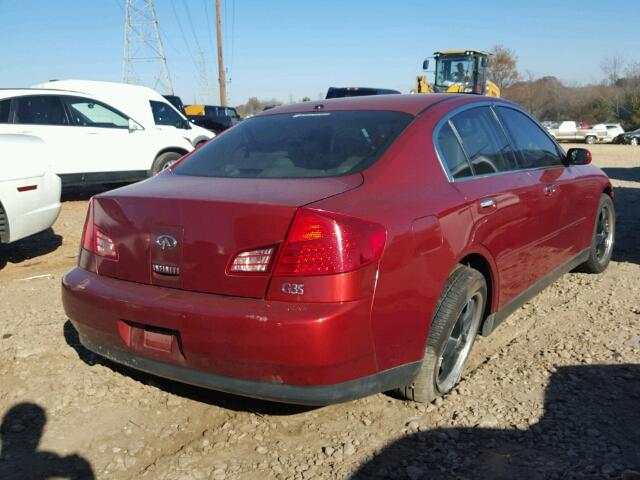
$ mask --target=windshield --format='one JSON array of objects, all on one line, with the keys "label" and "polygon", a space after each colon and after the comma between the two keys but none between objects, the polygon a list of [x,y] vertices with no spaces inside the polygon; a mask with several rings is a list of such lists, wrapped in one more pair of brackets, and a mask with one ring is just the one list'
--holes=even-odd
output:
[{"label": "windshield", "polygon": [[436,64],[436,85],[445,86],[450,86],[454,84],[459,83],[466,85],[471,85],[473,81],[473,65],[474,59],[470,56],[460,55],[462,56],[456,56],[438,57]]},{"label": "windshield", "polygon": [[238,124],[196,151],[175,167],[174,174],[196,176],[242,178],[302,178],[335,176],[362,171],[374,162],[413,119],[410,115],[398,112],[378,111],[343,111],[339,112],[305,113],[257,116]]}]

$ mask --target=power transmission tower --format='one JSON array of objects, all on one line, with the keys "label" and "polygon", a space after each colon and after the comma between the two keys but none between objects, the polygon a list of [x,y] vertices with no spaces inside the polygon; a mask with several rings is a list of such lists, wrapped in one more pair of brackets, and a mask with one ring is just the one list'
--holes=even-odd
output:
[{"label": "power transmission tower", "polygon": [[174,95],[173,87],[170,77],[164,48],[160,34],[159,25],[153,0],[126,0],[124,38],[123,73],[123,82],[128,83],[141,83],[141,76],[153,75],[154,80],[153,88],[167,94]]}]

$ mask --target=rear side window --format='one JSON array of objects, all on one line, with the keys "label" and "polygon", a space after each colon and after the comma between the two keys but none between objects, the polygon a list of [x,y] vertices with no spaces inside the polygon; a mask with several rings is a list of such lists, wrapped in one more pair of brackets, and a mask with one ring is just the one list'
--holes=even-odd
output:
[{"label": "rear side window", "polygon": [[479,107],[466,110],[454,116],[451,120],[461,139],[464,148],[472,165],[474,174],[481,175],[503,172],[518,169],[514,153],[511,148],[509,141],[501,127],[497,122],[489,107]]},{"label": "rear side window", "polygon": [[439,152],[451,175],[455,179],[473,176],[465,154],[461,147],[459,142],[448,122],[441,127],[437,137]]},{"label": "rear side window", "polygon": [[28,96],[15,98],[15,116],[14,123],[21,124],[54,125],[68,125],[67,119],[61,99],[55,95],[41,95],[39,96]]},{"label": "rear side window", "polygon": [[195,152],[176,167],[174,173],[182,175],[239,178],[309,178],[335,176],[362,171],[376,161],[384,151],[411,121],[413,117],[405,113],[382,111],[344,111],[334,112],[269,115],[255,117],[241,122]]},{"label": "rear side window", "polygon": [[535,168],[562,165],[562,159],[555,144],[542,130],[539,126],[524,114],[514,109],[502,107],[497,107],[496,110],[501,121],[504,125],[512,139],[515,146],[519,153],[522,168]]},{"label": "rear side window", "polygon": [[69,108],[72,124],[76,126],[83,126],[105,128],[128,128],[128,119],[127,117],[108,106],[90,99],[82,98],[66,97],[65,100]]},{"label": "rear side window", "polygon": [[185,128],[186,121],[181,117],[177,111],[168,104],[163,102],[150,100],[150,104],[154,119],[155,125],[162,125],[173,126],[177,128]]},{"label": "rear side window", "polygon": [[7,123],[9,122],[9,118],[11,99],[7,99],[7,100],[0,101],[0,123]]}]

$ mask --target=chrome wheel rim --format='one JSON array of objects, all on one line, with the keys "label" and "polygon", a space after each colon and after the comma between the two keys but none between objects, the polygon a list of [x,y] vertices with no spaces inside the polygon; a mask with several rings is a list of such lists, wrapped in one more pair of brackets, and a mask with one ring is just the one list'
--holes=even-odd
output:
[{"label": "chrome wheel rim", "polygon": [[609,206],[603,205],[599,212],[596,226],[595,243],[595,252],[598,262],[603,263],[607,261],[611,254],[613,243],[614,225],[613,214]]},{"label": "chrome wheel rim", "polygon": [[161,170],[165,170],[169,168],[177,162],[177,160],[169,160],[162,166]]},{"label": "chrome wheel rim", "polygon": [[445,393],[453,388],[461,377],[464,365],[469,354],[478,329],[481,318],[484,303],[482,295],[478,292],[468,299],[461,311],[446,342],[437,366],[437,373],[436,384],[440,393]]}]

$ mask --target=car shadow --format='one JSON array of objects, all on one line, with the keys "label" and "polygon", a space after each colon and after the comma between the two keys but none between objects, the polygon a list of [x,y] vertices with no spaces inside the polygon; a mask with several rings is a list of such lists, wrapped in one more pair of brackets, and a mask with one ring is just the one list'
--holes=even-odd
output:
[{"label": "car shadow", "polygon": [[54,251],[62,245],[62,236],[55,234],[53,230],[50,228],[44,231],[5,245],[0,245],[0,270],[4,268],[8,263],[20,263],[33,258],[45,255]]},{"label": "car shadow", "polygon": [[39,451],[38,447],[46,424],[46,414],[43,408],[34,403],[23,402],[14,405],[4,414],[0,428],[0,478],[4,480],[43,480],[52,478],[63,479],[91,480],[95,478],[91,464],[81,456],[74,454],[63,457],[53,452]]},{"label": "car shadow", "polygon": [[89,200],[92,196],[118,188],[128,184],[124,183],[122,184],[95,185],[76,187],[63,187],[61,195],[61,202],[72,201],[84,201]]},{"label": "car shadow", "polygon": [[617,365],[579,366],[560,367],[552,374],[545,392],[543,417],[527,429],[498,429],[474,427],[462,428],[440,428],[424,431],[404,437],[387,446],[359,469],[351,478],[355,480],[378,478],[443,479],[514,479],[589,478],[597,479],[610,478],[640,479],[640,365],[621,364]]},{"label": "car shadow", "polygon": [[316,409],[318,407],[285,404],[235,395],[194,386],[170,380],[143,372],[118,364],[96,354],[85,348],[81,343],[77,331],[68,319],[63,326],[63,332],[66,343],[75,350],[81,360],[89,366],[100,365],[145,384],[153,386],[171,394],[200,402],[234,411],[252,412],[259,415],[282,416],[295,415]]}]

